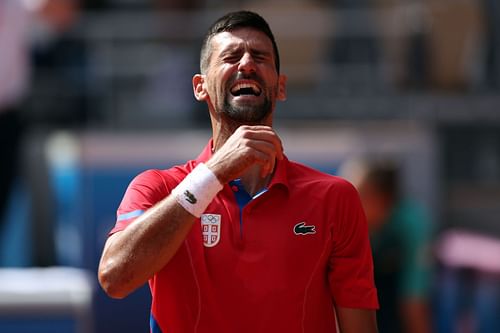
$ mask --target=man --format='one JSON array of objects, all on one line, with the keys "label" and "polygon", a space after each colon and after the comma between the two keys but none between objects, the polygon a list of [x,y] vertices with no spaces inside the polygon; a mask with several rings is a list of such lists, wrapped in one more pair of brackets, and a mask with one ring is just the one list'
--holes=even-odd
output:
[{"label": "man", "polygon": [[[59,0],[42,1],[12,0],[0,0],[0,153],[1,157],[0,168],[0,233],[7,221],[9,211],[9,203],[16,178],[23,166],[20,160],[23,154],[23,143],[30,128],[24,116],[26,98],[29,92],[31,79],[31,70],[30,53],[34,43],[38,41],[33,40],[33,34],[37,35],[42,29],[35,29],[42,26],[59,33],[68,28],[71,24],[77,9],[77,1]],[[33,229],[43,233],[37,233],[34,239],[34,256],[35,264],[48,265],[51,257],[50,245],[45,241],[51,237],[45,237],[42,229],[43,223],[38,220],[33,225]],[[32,208],[34,217],[38,217],[40,205],[36,204]],[[40,174],[40,165],[36,165],[36,174]],[[30,186],[30,195],[37,195]],[[42,192],[46,195],[46,187]],[[32,201],[40,201],[38,197]],[[26,180],[31,180],[29,176]]]},{"label": "man", "polygon": [[121,298],[148,281],[152,292],[151,332],[336,332],[335,308],[341,332],[376,332],[374,309],[378,307],[372,274],[372,262],[366,222],[357,193],[349,183],[288,160],[284,154],[280,139],[271,127],[276,100],[285,100],[285,77],[279,74],[279,54],[273,35],[267,23],[256,13],[241,11],[223,16],[210,28],[203,42],[201,53],[201,73],[192,77],[195,98],[208,104],[214,136],[197,159],[167,170],[152,170],[144,172],[132,181],[118,210],[116,225],[106,243],[99,269],[99,280],[105,291],[112,297]]},{"label": "man", "polygon": [[340,175],[351,181],[358,190],[367,219],[374,259],[375,275],[375,280],[380,296],[380,310],[377,314],[377,320],[380,331],[386,333],[427,333],[432,332],[429,305],[429,297],[431,266],[431,259],[429,255],[431,236],[431,226],[421,208],[417,203],[402,196],[399,181],[399,168],[390,161],[349,161],[340,168]]},{"label": "man", "polygon": [[28,50],[29,12],[25,9],[20,1],[10,0],[2,0],[0,4],[0,151],[2,158],[0,165],[0,232],[7,210],[11,191],[18,167],[18,160],[20,154],[23,128],[20,116],[21,105],[28,88],[29,68]]}]

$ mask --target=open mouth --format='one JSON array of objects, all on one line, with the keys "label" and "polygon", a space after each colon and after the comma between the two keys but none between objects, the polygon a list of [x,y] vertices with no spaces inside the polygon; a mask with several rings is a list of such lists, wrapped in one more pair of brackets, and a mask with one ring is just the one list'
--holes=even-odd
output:
[{"label": "open mouth", "polygon": [[261,90],[258,85],[257,85],[253,83],[237,83],[232,87],[230,91],[233,96],[260,96],[262,91]]}]

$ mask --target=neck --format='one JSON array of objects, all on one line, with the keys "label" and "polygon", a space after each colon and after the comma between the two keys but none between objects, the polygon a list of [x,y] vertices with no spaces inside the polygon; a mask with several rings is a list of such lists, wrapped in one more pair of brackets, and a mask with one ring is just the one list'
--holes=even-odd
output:
[{"label": "neck", "polygon": [[217,151],[238,128],[243,125],[254,126],[260,125],[272,127],[272,114],[271,114],[260,122],[258,123],[242,123],[234,120],[220,113],[217,117],[214,116],[215,112],[210,113],[211,118],[211,122],[213,135],[213,152]]},{"label": "neck", "polygon": [[252,167],[240,177],[242,185],[245,189],[252,197],[263,189],[268,186],[273,176],[274,172],[264,177],[260,176],[261,169],[260,165],[256,165]]},{"label": "neck", "polygon": [[[272,124],[271,117],[262,122],[262,124],[242,124],[226,117],[224,119],[211,117],[213,133],[213,152],[215,152],[222,147],[229,137],[242,125],[264,125],[271,126]],[[261,177],[261,165],[254,165],[247,170],[240,178],[243,186],[248,193],[253,196],[264,188],[268,186],[272,178],[273,172],[265,177]]]},{"label": "neck", "polygon": [[221,148],[231,135],[235,132],[237,128],[242,125],[231,120],[225,121],[216,121],[212,119],[213,139],[213,152],[214,152]]}]

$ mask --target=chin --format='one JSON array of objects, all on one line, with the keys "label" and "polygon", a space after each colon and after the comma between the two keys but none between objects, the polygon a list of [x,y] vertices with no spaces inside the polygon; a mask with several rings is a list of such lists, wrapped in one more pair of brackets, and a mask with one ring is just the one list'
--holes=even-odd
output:
[{"label": "chin", "polygon": [[262,108],[248,107],[242,107],[234,108],[236,107],[225,108],[224,114],[229,118],[235,121],[239,122],[243,124],[254,125],[265,123],[268,119],[272,111],[263,111]]}]

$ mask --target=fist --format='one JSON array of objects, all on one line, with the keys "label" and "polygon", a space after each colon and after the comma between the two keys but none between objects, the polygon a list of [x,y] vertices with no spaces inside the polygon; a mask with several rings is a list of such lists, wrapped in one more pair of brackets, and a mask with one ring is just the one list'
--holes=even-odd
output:
[{"label": "fist", "polygon": [[261,172],[261,176],[264,177],[273,172],[276,160],[283,160],[283,147],[280,139],[271,127],[267,126],[240,126],[228,139],[221,148],[216,151],[212,157],[206,164],[223,184],[239,177],[252,166],[259,165]]}]

